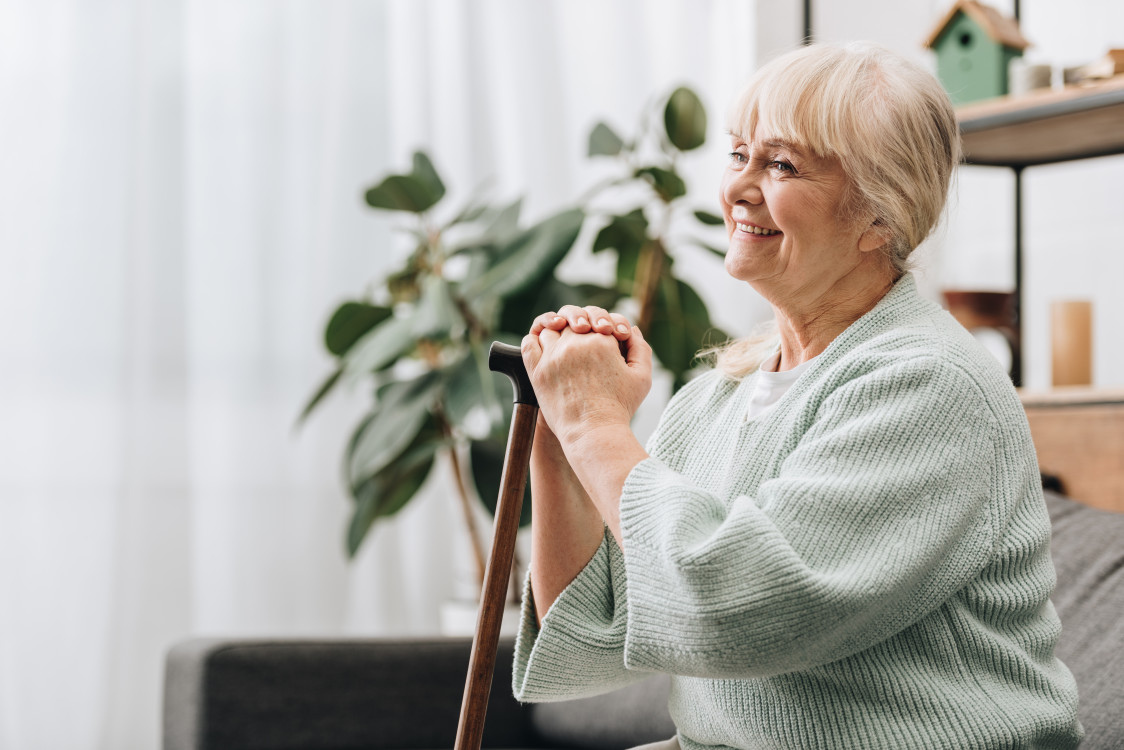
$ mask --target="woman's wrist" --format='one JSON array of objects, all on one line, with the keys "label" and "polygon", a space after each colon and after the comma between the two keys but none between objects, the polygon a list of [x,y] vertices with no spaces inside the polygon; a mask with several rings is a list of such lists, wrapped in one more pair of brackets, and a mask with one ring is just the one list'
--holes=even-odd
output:
[{"label": "woman's wrist", "polygon": [[619,508],[621,496],[626,479],[635,467],[649,456],[628,425],[609,424],[592,427],[562,442],[562,447],[575,474],[618,543],[623,547]]}]

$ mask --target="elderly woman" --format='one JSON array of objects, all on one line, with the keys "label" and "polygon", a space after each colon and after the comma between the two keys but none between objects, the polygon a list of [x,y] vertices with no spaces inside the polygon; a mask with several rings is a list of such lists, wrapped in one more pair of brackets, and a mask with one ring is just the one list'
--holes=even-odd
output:
[{"label": "elderly woman", "polygon": [[948,314],[919,295],[906,260],[938,220],[959,154],[957,126],[948,98],[932,76],[884,49],[854,46],[802,48],[762,68],[732,110],[730,159],[719,193],[729,239],[725,270],[768,300],[776,316],[772,333],[719,351],[715,370],[693,380],[673,398],[646,450],[630,432],[630,420],[650,387],[651,352],[641,331],[602,309],[569,307],[538,317],[521,350],[542,409],[532,460],[533,550],[513,688],[520,701],[559,700],[605,692],[657,671],[673,675],[670,709],[682,748],[1073,748],[1081,738],[1075,681],[1053,652],[1061,627],[1048,597],[1055,581],[1048,545],[1050,530],[1028,428],[1016,393],[1000,368]]}]

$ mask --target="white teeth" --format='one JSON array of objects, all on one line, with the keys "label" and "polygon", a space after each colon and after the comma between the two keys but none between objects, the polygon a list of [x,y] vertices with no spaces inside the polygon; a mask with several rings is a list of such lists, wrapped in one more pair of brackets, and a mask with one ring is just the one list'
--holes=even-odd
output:
[{"label": "white teeth", "polygon": [[746,224],[737,223],[736,226],[738,230],[761,235],[774,235],[780,232],[777,230],[767,229]]}]

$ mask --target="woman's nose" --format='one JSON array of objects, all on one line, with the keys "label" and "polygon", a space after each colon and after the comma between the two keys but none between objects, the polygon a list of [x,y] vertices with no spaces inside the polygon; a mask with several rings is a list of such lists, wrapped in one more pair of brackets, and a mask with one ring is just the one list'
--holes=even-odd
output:
[{"label": "woman's nose", "polygon": [[724,196],[728,205],[734,205],[741,202],[757,205],[763,203],[763,194],[760,187],[760,174],[748,165],[739,171],[731,174],[724,187]]}]

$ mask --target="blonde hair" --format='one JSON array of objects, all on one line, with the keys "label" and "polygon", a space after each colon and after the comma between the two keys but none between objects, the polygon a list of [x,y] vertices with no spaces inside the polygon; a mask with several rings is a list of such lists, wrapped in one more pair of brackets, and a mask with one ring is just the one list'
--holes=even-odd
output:
[{"label": "blonde hair", "polygon": [[[867,43],[853,43],[845,45],[809,45],[780,56],[760,69],[735,102],[729,116],[730,130],[750,139],[759,121],[766,121],[771,136],[809,150],[822,157],[836,157],[849,180],[848,204],[855,215],[873,216],[887,238],[883,251],[896,279],[908,270],[910,253],[933,231],[943,210],[953,172],[960,159],[959,131],[952,104],[938,81],[921,67],[882,47]],[[731,343],[716,351],[718,370],[736,379],[754,370],[777,346],[776,326],[769,330]]]}]

